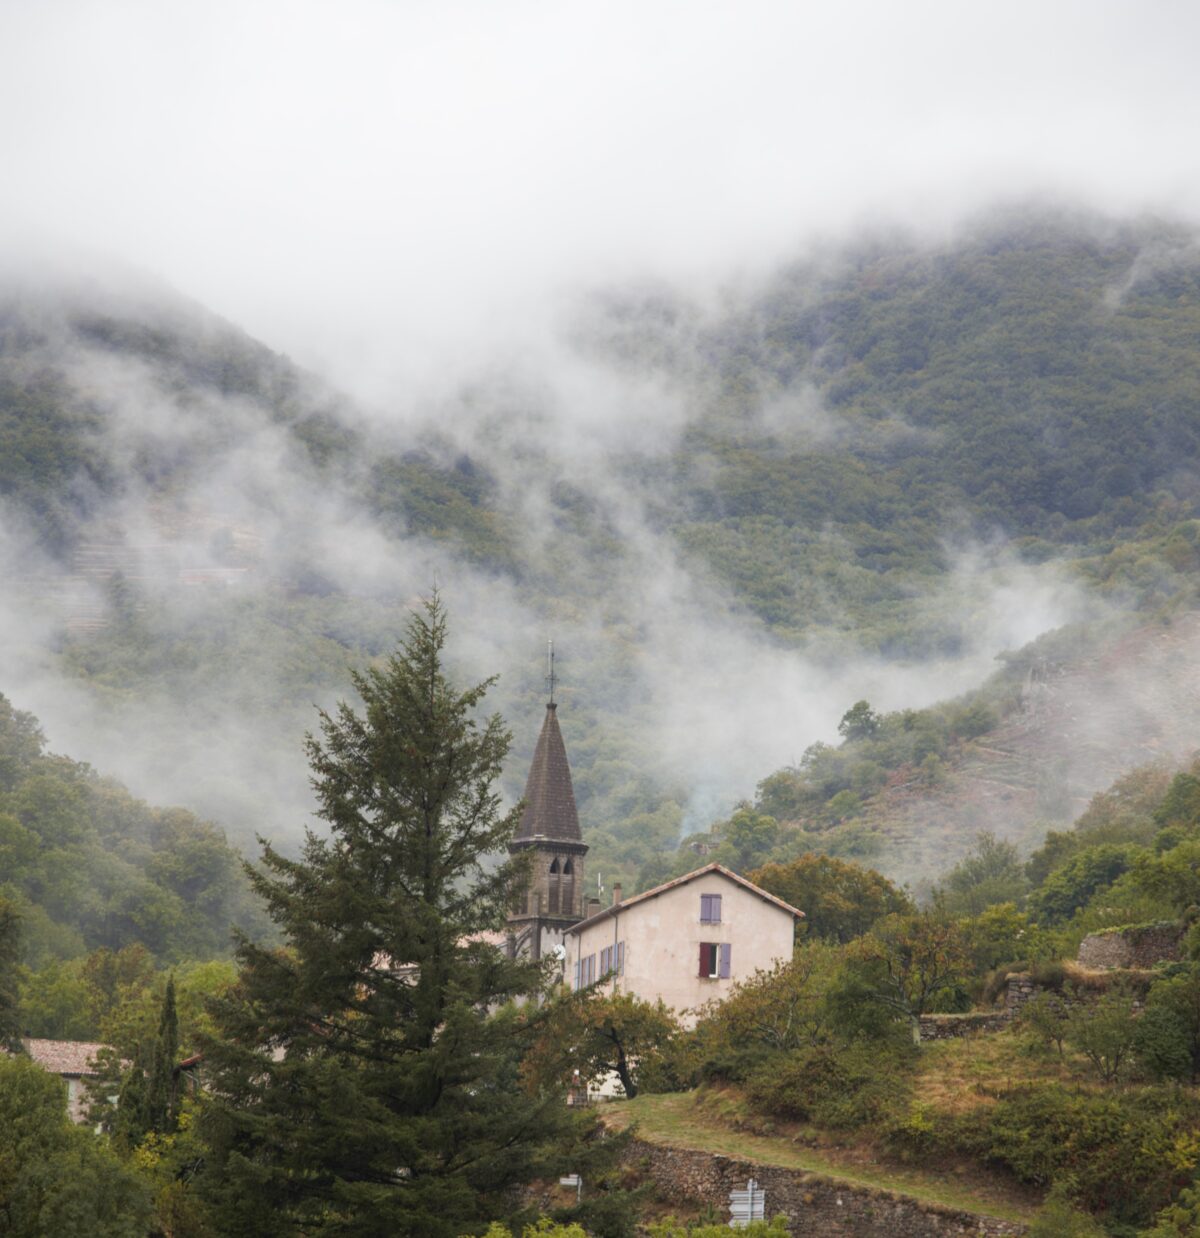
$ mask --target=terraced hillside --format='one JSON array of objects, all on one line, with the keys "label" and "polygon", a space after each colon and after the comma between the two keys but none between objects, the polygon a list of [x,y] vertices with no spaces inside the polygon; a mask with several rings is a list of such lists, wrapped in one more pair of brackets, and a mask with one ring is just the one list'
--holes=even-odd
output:
[{"label": "terraced hillside", "polygon": [[1027,677],[1020,708],[994,729],[957,749],[947,760],[947,774],[941,785],[926,787],[908,770],[897,777],[869,803],[865,819],[887,838],[881,866],[914,878],[936,874],[967,848],[978,831],[987,830],[1009,840],[1036,845],[1048,824],[1064,823],[1077,817],[1092,796],[1134,766],[1159,759],[1181,761],[1200,746],[1200,612],[1192,611],[1169,622],[1140,625],[1099,649],[1073,658],[1038,662]]}]

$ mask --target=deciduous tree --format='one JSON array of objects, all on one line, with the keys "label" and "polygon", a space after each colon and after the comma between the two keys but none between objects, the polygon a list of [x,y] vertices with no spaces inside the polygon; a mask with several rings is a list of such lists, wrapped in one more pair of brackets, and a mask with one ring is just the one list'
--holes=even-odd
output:
[{"label": "deciduous tree", "polygon": [[539,1088],[557,1081],[564,1084],[577,1069],[584,1080],[594,1081],[616,1072],[627,1097],[638,1095],[640,1081],[660,1067],[681,1027],[675,1015],[660,1002],[650,1003],[626,993],[606,994],[596,987],[561,996],[548,1009],[537,1038],[521,1069],[527,1082]]},{"label": "deciduous tree", "polygon": [[864,866],[818,853],[807,853],[785,864],[775,863],[767,864],[749,874],[751,881],[805,913],[804,926],[808,937],[825,939],[844,943],[868,931],[872,925],[885,916],[912,911],[912,904],[907,895],[881,874]]}]

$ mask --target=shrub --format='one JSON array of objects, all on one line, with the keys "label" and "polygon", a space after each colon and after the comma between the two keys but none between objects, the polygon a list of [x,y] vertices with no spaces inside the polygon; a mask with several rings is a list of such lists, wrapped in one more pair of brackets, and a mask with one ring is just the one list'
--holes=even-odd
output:
[{"label": "shrub", "polygon": [[953,1121],[942,1139],[960,1149],[1004,1165],[1022,1181],[1041,1186],[1070,1181],[1078,1202],[1092,1212],[1103,1211],[1128,1224],[1143,1224],[1191,1180],[1200,1156],[1193,1133],[1198,1114],[1195,1103],[1173,1097],[1169,1105],[1161,1092],[1153,1090],[1140,1095],[1098,1095],[1053,1084],[1011,1090],[993,1106]]},{"label": "shrub", "polygon": [[747,1097],[758,1111],[790,1119],[807,1120],[831,1129],[850,1129],[887,1122],[906,1103],[910,1089],[906,1070],[914,1055],[907,1046],[886,1050],[876,1044],[844,1047],[823,1046],[767,1063],[747,1079]]}]

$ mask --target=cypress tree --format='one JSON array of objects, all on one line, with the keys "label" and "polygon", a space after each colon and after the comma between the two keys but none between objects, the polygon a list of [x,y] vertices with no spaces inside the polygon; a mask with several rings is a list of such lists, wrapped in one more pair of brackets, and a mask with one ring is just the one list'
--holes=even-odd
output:
[{"label": "cypress tree", "polygon": [[524,871],[517,861],[483,862],[502,853],[518,822],[517,810],[502,815],[494,788],[510,739],[498,717],[477,721],[476,712],[491,681],[459,692],[442,672],[445,614],[436,598],[410,621],[405,641],[384,667],[353,677],[363,713],[345,704],[321,718],[320,737],[307,739],[314,785],[328,837],[308,832],[300,858],[290,860],[266,843],[253,880],[285,938],[281,949],[239,942],[240,983],[212,1009],[221,1033],[204,1048],[211,1093],[203,1126],[209,1144],[204,1186],[221,1232],[242,1235],[453,1235],[514,1211],[510,1187],[561,1167],[562,1138],[571,1121],[560,1097],[532,1098],[518,1085],[517,1067],[537,1020],[503,1005],[536,990],[545,977],[538,966],[506,955],[479,935],[501,927]]},{"label": "cypress tree", "polygon": [[150,1080],[146,1096],[146,1128],[166,1135],[173,1132],[176,1126],[178,1112],[174,1074],[179,1042],[174,979],[172,974],[167,982],[157,1036],[153,1048]]},{"label": "cypress tree", "polygon": [[0,1047],[12,1051],[20,1051],[20,1018],[18,969],[20,961],[20,917],[15,904],[7,898],[0,897]]}]

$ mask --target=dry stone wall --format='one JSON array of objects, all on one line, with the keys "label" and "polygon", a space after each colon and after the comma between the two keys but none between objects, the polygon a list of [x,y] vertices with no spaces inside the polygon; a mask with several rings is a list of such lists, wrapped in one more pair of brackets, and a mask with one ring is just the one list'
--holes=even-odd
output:
[{"label": "dry stone wall", "polygon": [[1106,969],[1121,968],[1148,969],[1161,962],[1179,961],[1182,957],[1183,926],[1176,922],[1165,922],[1105,931],[1089,935],[1080,944],[1077,957],[1079,964],[1092,969]]},{"label": "dry stone wall", "polygon": [[726,1214],[731,1190],[743,1189],[752,1176],[765,1191],[767,1218],[783,1213],[792,1235],[843,1238],[945,1238],[970,1235],[980,1238],[1006,1238],[1028,1232],[1024,1224],[978,1215],[864,1187],[844,1185],[820,1175],[762,1165],[717,1154],[664,1146],[634,1139],[624,1153],[625,1163],[643,1178],[652,1181],[660,1198],[668,1204],[708,1204]]},{"label": "dry stone wall", "polygon": [[1010,1025],[1011,1014],[1005,1009],[998,1011],[975,1012],[952,1014],[929,1014],[918,1017],[921,1042],[948,1039],[1003,1030]]}]

